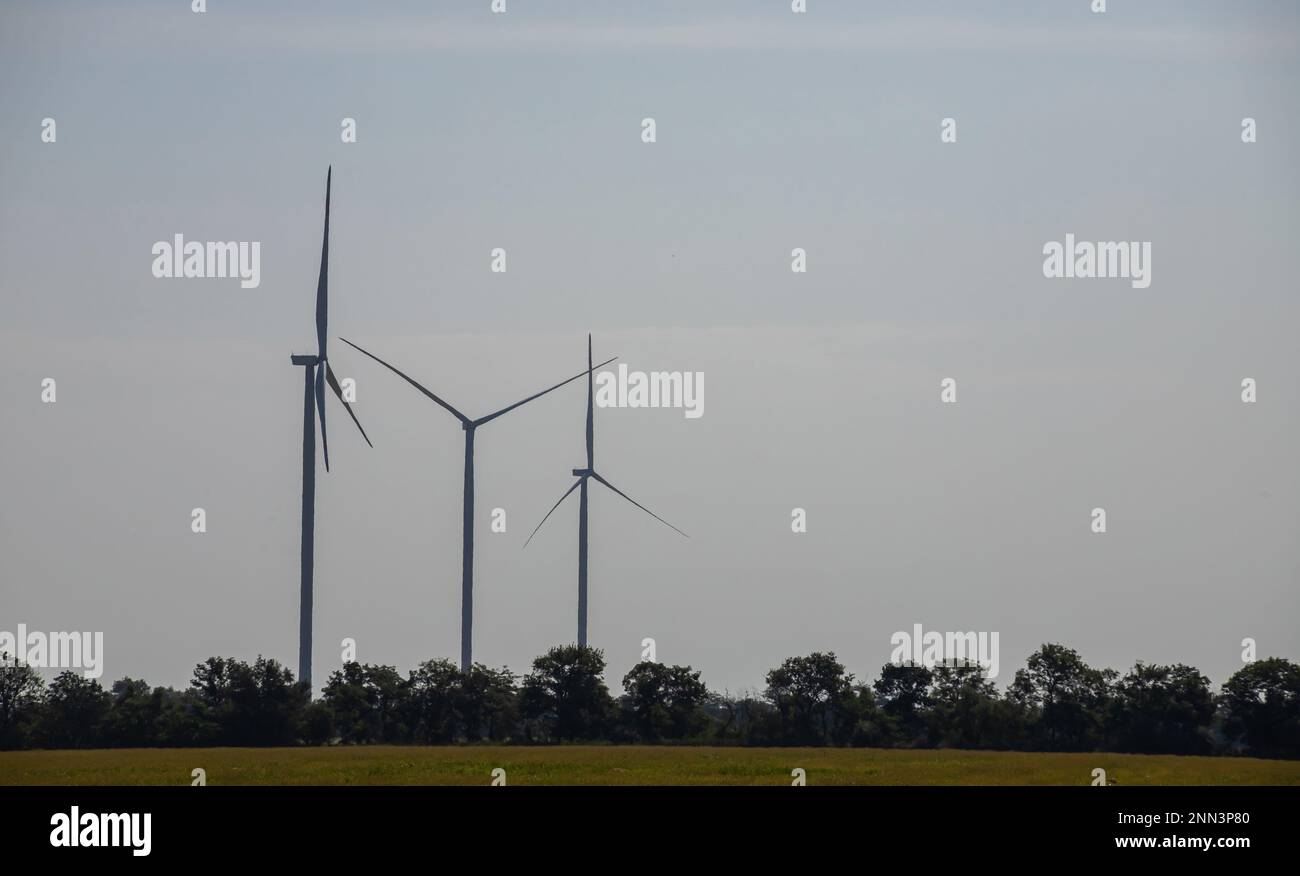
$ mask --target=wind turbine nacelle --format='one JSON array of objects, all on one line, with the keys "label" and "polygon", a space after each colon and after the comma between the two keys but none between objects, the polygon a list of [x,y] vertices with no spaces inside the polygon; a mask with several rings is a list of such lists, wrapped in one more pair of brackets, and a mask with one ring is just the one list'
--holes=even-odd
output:
[{"label": "wind turbine nacelle", "polygon": [[319,356],[311,355],[303,355],[291,354],[291,363],[298,366],[313,366],[319,364],[320,360]]},{"label": "wind turbine nacelle", "polygon": [[572,472],[573,475],[579,477],[586,477],[591,475],[595,472],[591,469],[573,469]]}]

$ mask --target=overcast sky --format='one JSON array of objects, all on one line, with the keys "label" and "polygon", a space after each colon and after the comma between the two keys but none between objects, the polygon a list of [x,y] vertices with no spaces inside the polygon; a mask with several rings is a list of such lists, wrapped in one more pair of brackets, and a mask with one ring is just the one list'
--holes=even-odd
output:
[{"label": "overcast sky", "polygon": [[[340,662],[340,639],[356,638],[360,660],[409,667],[459,650],[462,431],[452,417],[334,337],[344,335],[393,362],[472,416],[484,414],[581,370],[590,330],[598,359],[616,355],[632,369],[703,371],[705,411],[598,409],[597,464],[608,479],[691,535],[685,540],[605,491],[592,492],[590,641],[606,651],[613,688],[653,636],[660,661],[694,665],[714,689],[753,689],[783,657],[831,649],[861,678],[875,677],[898,629],[999,631],[1002,684],[1041,642],[1065,642],[1098,666],[1191,662],[1218,684],[1241,665],[1241,639],[1256,638],[1261,656],[1300,658],[1297,278],[1300,274],[1297,93],[1300,14],[1293,3],[1119,2],[1098,16],[1087,1],[926,3],[811,0],[804,16],[783,3],[522,2],[406,3],[212,1],[200,16],[185,1],[101,2],[6,2],[0,20],[0,629],[103,630],[105,681],[127,675],[178,686],[210,654],[297,662],[301,379],[288,354],[314,352],[314,305],[326,166],[333,164],[330,362],[355,381],[370,450],[330,398],[331,473],[318,475],[314,677],[319,685]],[[486,426],[479,432],[475,660],[523,671],[539,652],[576,638],[577,503],[566,504],[525,551],[522,543],[583,462],[583,389],[575,383]],[[1150,241],[1153,281],[1044,279],[1042,246],[1069,233],[1090,241]],[[261,283],[151,277],[153,242],[185,239],[261,241]],[[957,379],[958,403],[939,403],[942,378]],[[507,533],[488,531],[491,508],[507,509]],[[808,533],[791,533],[791,508],[807,508]],[[508,273],[489,271],[492,248],[508,250]],[[190,533],[191,508],[207,510],[208,532]],[[807,249],[808,273],[790,272],[792,248]],[[940,143],[942,118],[957,119],[957,143]],[[342,118],[357,119],[357,143],[340,142]],[[1258,143],[1241,142],[1242,118],[1257,119]],[[57,403],[41,403],[43,377],[57,379]],[[1108,532],[1090,531],[1092,508],[1106,508]],[[1241,403],[1244,377],[1258,381],[1258,403]],[[657,143],[641,142],[642,118],[656,118]],[[43,118],[56,119],[57,143],[41,142]]]}]

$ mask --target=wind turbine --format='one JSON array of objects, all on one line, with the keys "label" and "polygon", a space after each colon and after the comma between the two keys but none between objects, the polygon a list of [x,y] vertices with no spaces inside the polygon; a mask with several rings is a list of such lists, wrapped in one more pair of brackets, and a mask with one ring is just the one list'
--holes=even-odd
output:
[{"label": "wind turbine", "polygon": [[368,445],[373,446],[348,402],[344,398],[339,384],[328,362],[326,351],[327,323],[329,219],[332,165],[328,171],[322,251],[316,302],[316,326],[319,352],[316,356],[291,354],[291,363],[304,369],[303,472],[302,508],[299,662],[298,679],[311,683],[314,550],[315,464],[315,419],[319,418],[324,463],[327,473],[329,469],[324,386],[326,382],[345,407]]},{"label": "wind turbine", "polygon": [[[465,433],[463,507],[462,582],[461,671],[468,671],[472,663],[473,569],[474,504],[474,437],[478,428],[523,405],[571,382],[590,372],[590,359],[589,369],[499,410],[477,419],[471,419],[400,370],[345,338],[340,339],[400,376],[427,397],[456,417]],[[614,357],[601,364],[610,364]]]},{"label": "wind turbine", "polygon": [[551,515],[575,489],[579,489],[578,621],[578,645],[583,648],[587,646],[588,583],[588,480],[593,479],[657,520],[685,537],[689,537],[685,533],[628,496],[594,470],[594,408],[593,375],[594,367],[602,367],[592,365],[591,338],[589,333],[588,342],[588,397],[586,419],[586,439],[587,463],[585,468],[573,469],[572,474],[578,478],[546,514],[525,543],[525,548]]}]

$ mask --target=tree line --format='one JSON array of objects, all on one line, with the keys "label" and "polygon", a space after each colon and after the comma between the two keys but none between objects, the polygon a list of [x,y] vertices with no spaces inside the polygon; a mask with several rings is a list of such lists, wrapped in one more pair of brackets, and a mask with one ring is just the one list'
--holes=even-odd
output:
[{"label": "tree line", "polygon": [[555,647],[536,659],[526,676],[477,664],[466,672],[447,659],[428,660],[403,676],[394,666],[348,663],[331,674],[319,699],[277,661],[259,656],[253,663],[213,656],[197,666],[187,690],[151,686],[141,679],[122,678],[108,688],[76,671],[63,671],[47,685],[35,670],[0,654],[0,749],[57,748],[507,743],[538,744],[573,742],[789,746],[844,746],[1246,755],[1279,758],[1300,757],[1300,665],[1278,657],[1246,663],[1214,694],[1208,678],[1191,666],[1138,663],[1125,674],[1089,666],[1076,651],[1058,644],[1044,644],[1001,692],[976,664],[926,666],[886,663],[873,683],[858,682],[831,652],[790,658],[768,672],[764,691],[737,695],[710,691],[693,668],[641,661],[622,678],[622,695],[613,696],[604,680],[605,662],[601,650],[571,645]]}]

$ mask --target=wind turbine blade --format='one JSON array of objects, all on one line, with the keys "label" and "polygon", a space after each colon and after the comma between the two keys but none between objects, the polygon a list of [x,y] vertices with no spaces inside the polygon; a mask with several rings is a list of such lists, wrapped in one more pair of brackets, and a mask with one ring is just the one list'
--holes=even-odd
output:
[{"label": "wind turbine blade", "polygon": [[592,471],[591,477],[598,481],[605,486],[654,518],[683,536],[690,538],[687,534],[652,512],[649,509],[637,502],[614,486],[608,481],[598,474]]},{"label": "wind turbine blade", "polygon": [[529,536],[525,543],[524,547],[526,548],[541,527],[551,515],[559,506],[581,483],[583,479],[579,478],[559,499]]},{"label": "wind turbine blade", "polygon": [[588,341],[588,394],[586,432],[587,469],[594,469],[594,398],[591,336],[589,332]]},{"label": "wind turbine blade", "polygon": [[323,455],[326,472],[329,471],[328,443],[326,429],[325,394],[324,395],[325,378],[323,364],[316,366],[315,385],[315,394],[317,413],[320,423]]},{"label": "wind turbine blade", "polygon": [[339,400],[344,406],[369,446],[373,446],[350,405],[344,398],[339,384],[329,364],[325,362],[325,374],[327,382]]},{"label": "wind turbine blade", "polygon": [[[332,173],[332,165],[327,172],[327,187],[322,251],[316,305],[316,324],[318,339],[318,355],[323,361],[326,357],[328,290],[328,259],[330,196]],[[322,398],[324,393],[318,393]]]},{"label": "wind turbine blade", "polygon": [[[526,403],[542,396],[571,382],[580,378],[585,374],[589,373],[589,369],[548,388],[475,421],[476,426],[484,424]],[[614,361],[618,357],[614,357],[595,367],[600,367]]]},{"label": "wind turbine blade", "polygon": [[386,367],[404,379],[426,396],[445,409],[463,423],[470,423],[469,418],[410,377],[398,369],[371,353],[344,338],[339,339]]}]

